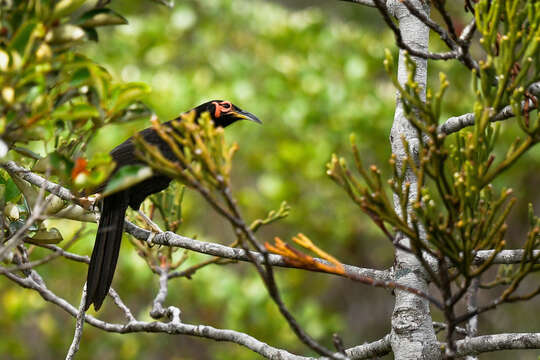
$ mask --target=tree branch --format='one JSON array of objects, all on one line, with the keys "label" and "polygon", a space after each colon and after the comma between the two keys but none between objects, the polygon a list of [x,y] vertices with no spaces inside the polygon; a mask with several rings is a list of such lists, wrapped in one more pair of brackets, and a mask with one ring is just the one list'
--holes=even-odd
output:
[{"label": "tree branch", "polygon": [[506,334],[485,335],[457,341],[457,356],[475,355],[482,353],[503,350],[532,349],[540,349],[540,333],[510,333]]},{"label": "tree branch", "polygon": [[[155,236],[153,242],[157,244],[169,246],[179,247],[201,253],[234,260],[250,262],[250,258],[244,250],[213,243],[199,241],[170,232],[165,232]],[[1,166],[19,174],[24,174],[24,180],[34,185],[41,186],[46,190],[66,201],[72,201],[79,204],[80,200],[75,196],[66,188],[45,179],[18,165],[12,161],[1,164]],[[364,268],[344,264],[346,273],[352,276],[372,278],[376,280],[385,281],[391,280],[391,275],[390,271]],[[139,240],[146,241],[152,232],[141,228],[126,220],[124,230]],[[62,256],[74,260],[88,263],[88,258],[76,254],[70,253],[55,245],[39,245],[54,251],[60,252]],[[283,257],[273,254],[269,254],[270,264],[275,266],[291,268],[295,268],[295,266],[288,264]],[[257,252],[251,251],[252,256],[260,263],[263,264],[263,258],[261,254]],[[325,260],[316,258],[315,260],[325,264],[329,264]]]},{"label": "tree branch", "polygon": [[68,360],[72,360],[79,349],[80,342],[81,340],[84,323],[84,316],[85,314],[84,307],[86,303],[87,295],[87,288],[85,283],[83,290],[80,304],[76,318],[76,326],[74,336],[71,344],[65,359]]},{"label": "tree branch", "polygon": [[356,346],[345,351],[346,355],[353,359],[366,359],[384,356],[392,351],[391,347],[390,338],[390,333],[383,338],[374,342]]},{"label": "tree branch", "polygon": [[[250,255],[254,259],[260,264],[264,264],[264,260],[263,255],[258,252],[253,251],[249,251],[250,257],[247,252],[243,249],[235,248],[215,243],[201,241],[182,236],[171,232],[164,232],[154,236],[152,242],[155,244],[182,248],[201,253],[214,256],[241,261],[251,262]],[[344,266],[347,277],[367,277],[383,281],[391,281],[391,273],[386,270],[377,270],[357,267],[350,265],[342,265]],[[139,240],[146,241],[152,232],[142,229],[126,220],[125,231],[132,235]],[[288,263],[282,256],[274,254],[268,254],[269,263],[273,266],[292,268],[296,268],[295,266]],[[315,258],[315,260],[326,265],[331,264],[322,259]],[[315,270],[308,269],[311,271],[319,271]]]},{"label": "tree branch", "polygon": [[[438,127],[438,133],[448,135],[459,131],[464,128],[475,124],[475,117],[474,113],[469,113],[450,118]],[[490,118],[490,122],[494,122],[506,120],[515,116],[514,112],[511,106],[507,105],[497,114]],[[529,91],[536,96],[540,93],[540,82],[536,82],[529,87]],[[532,100],[528,99],[520,104],[522,112],[527,105],[530,110],[536,107]]]},{"label": "tree branch", "polygon": [[[494,264],[516,264],[521,263],[525,254],[525,250],[501,250],[495,257],[493,261]],[[477,265],[481,264],[489,259],[493,254],[495,250],[481,250],[476,253],[474,257],[474,264]],[[535,258],[540,255],[540,250],[533,250],[532,257]]]},{"label": "tree branch", "polygon": [[341,1],[353,3],[360,5],[362,5],[370,7],[375,7],[375,5],[373,1],[371,0],[339,0]]},{"label": "tree branch", "polygon": [[[247,334],[232,330],[220,329],[204,325],[191,325],[191,324],[155,321],[149,322],[138,321],[131,315],[128,323],[124,324],[105,322],[91,315],[84,314],[85,321],[89,324],[104,331],[123,334],[141,332],[174,334],[194,336],[219,341],[228,341],[245,347],[268,359],[297,360],[316,360],[315,358],[296,355],[281,349],[275,348]],[[46,287],[38,273],[32,270],[32,276],[23,278],[13,274],[0,267],[0,273],[15,283],[25,288],[36,291],[44,300],[57,306],[73,317],[77,317],[78,309],[65,300],[54,293]],[[345,351],[351,360],[358,360],[370,358],[378,354],[382,355],[384,351],[388,352],[388,336],[380,340],[351,348]],[[323,357],[317,360],[327,360]]]}]

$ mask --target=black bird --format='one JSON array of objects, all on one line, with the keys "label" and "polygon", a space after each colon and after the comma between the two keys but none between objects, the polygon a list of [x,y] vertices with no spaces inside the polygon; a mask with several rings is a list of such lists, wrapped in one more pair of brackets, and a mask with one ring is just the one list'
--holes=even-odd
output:
[{"label": "black bird", "polygon": [[[110,288],[117,262],[123,232],[124,218],[128,206],[137,211],[147,196],[161,191],[167,188],[172,179],[162,174],[156,173],[151,177],[126,189],[112,194],[103,198],[101,205],[101,214],[95,242],[89,266],[87,278],[87,298],[85,308],[86,311],[93,302],[95,310],[99,310]],[[196,120],[203,112],[208,111],[215,126],[225,127],[239,120],[244,119],[262,123],[257,117],[250,113],[242,110],[228,101],[214,100],[202,104],[194,108]],[[127,165],[144,164],[144,162],[136,156],[133,138],[129,138],[109,152],[116,163],[115,172],[122,167]],[[153,128],[146,128],[139,133],[146,142],[157,147],[166,158],[174,162],[176,158],[172,150]],[[99,188],[104,189],[105,183]],[[168,122],[163,125],[171,124]]]}]

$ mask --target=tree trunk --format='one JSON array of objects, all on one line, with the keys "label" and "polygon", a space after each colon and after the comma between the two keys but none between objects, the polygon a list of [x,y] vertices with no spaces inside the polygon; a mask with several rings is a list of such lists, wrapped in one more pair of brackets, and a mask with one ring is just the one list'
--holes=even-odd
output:
[{"label": "tree trunk", "polygon": [[[395,360],[440,359],[441,355],[432,323],[428,301],[409,292],[396,290],[395,305],[392,317],[391,343],[394,354]],[[413,48],[427,51],[429,39],[429,29],[413,15],[398,0],[388,0],[387,5],[391,12],[399,20],[399,28],[406,44]],[[417,289],[425,293],[429,292],[427,279],[425,271],[415,256],[396,249],[395,262],[395,280],[400,284]],[[403,106],[398,95],[395,114],[390,139],[393,153],[397,156],[398,163],[404,160],[406,155],[402,140],[403,136],[408,142],[413,156],[418,153],[418,139],[414,128],[405,117]],[[424,99],[427,77],[427,60],[413,57],[417,67],[415,80],[423,90]],[[408,78],[404,53],[400,50],[398,72],[398,79],[400,84],[404,84]],[[416,187],[417,179],[409,170],[406,175],[407,180],[410,184],[410,198],[411,202],[417,198]],[[417,0],[412,0],[412,4],[429,15],[429,5]],[[404,246],[409,247],[410,242],[408,238],[398,235],[398,241]],[[399,201],[395,202],[396,209],[400,209]]]}]

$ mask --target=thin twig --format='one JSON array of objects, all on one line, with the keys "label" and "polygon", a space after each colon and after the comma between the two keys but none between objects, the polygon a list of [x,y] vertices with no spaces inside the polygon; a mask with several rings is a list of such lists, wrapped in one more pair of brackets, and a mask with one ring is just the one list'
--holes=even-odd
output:
[{"label": "thin twig", "polygon": [[87,288],[85,283],[83,290],[80,305],[77,313],[76,320],[76,326],[74,336],[71,344],[65,359],[68,360],[72,360],[79,349],[80,342],[81,340],[84,323],[84,317],[85,313],[84,308],[86,303],[87,295]]},{"label": "thin twig", "polygon": [[121,309],[125,316],[128,322],[135,322],[137,321],[135,317],[133,315],[131,311],[125,304],[122,300],[117,292],[111,287],[110,289],[109,287],[109,295],[113,300],[116,305]]},{"label": "thin twig", "polygon": [[9,240],[0,249],[0,261],[2,261],[5,255],[8,251],[16,246],[23,241],[25,235],[27,230],[33,225],[35,221],[40,219],[42,212],[44,208],[47,204],[43,199],[45,189],[42,185],[35,205],[31,211],[30,215],[21,228],[17,230]]},{"label": "thin twig", "polygon": [[375,7],[375,5],[373,1],[371,0],[339,0],[341,1],[353,3],[360,5],[362,5],[370,7]]},{"label": "thin twig", "polygon": [[[16,266],[6,269],[12,272],[16,271],[20,271],[34,268],[52,261],[58,257],[65,253],[65,250],[61,248],[56,246],[56,248],[53,253],[39,260],[34,261],[30,262],[24,262]],[[84,223],[77,231],[71,239],[65,244],[65,249],[69,248],[74,242],[78,240],[83,229],[86,227]]]}]

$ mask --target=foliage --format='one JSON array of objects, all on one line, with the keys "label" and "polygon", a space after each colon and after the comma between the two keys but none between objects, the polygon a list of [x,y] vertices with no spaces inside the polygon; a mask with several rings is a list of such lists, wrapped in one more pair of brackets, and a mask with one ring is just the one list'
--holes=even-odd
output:
[{"label": "foliage", "polygon": [[[486,57],[478,61],[479,72],[473,69],[470,76],[475,100],[472,109],[475,121],[471,131],[462,130],[455,135],[449,136],[441,131],[441,106],[445,92],[451,86],[445,74],[441,72],[439,91],[428,87],[426,100],[422,100],[422,88],[414,81],[416,68],[410,57],[406,59],[409,77],[405,87],[398,82],[391,53],[387,53],[385,64],[389,75],[402,98],[407,118],[417,131],[417,144],[402,138],[406,156],[402,160],[393,154],[390,163],[393,169],[392,177],[384,184],[379,169],[372,165],[368,170],[364,169],[355,139],[351,138],[356,168],[363,182],[353,175],[345,160],[334,157],[328,165],[328,173],[372,219],[393,243],[400,233],[411,240],[411,247],[405,250],[414,253],[429,274],[431,280],[439,289],[443,305],[442,310],[449,325],[449,340],[453,337],[453,328],[476,314],[493,308],[501,303],[527,300],[540,293],[540,286],[519,295],[518,289],[527,275],[540,269],[535,263],[540,257],[532,253],[540,247],[540,220],[529,203],[529,229],[520,244],[525,253],[518,267],[486,285],[480,282],[480,288],[506,285],[499,297],[483,306],[474,314],[457,315],[456,303],[463,299],[474,279],[478,279],[491,268],[497,255],[505,248],[509,214],[516,201],[510,188],[495,189],[492,183],[525,154],[540,142],[540,118],[538,112],[529,105],[532,95],[528,90],[538,79],[540,72],[540,59],[538,55],[540,20],[540,5],[529,1],[480,1],[475,9],[475,16],[481,36],[480,42]],[[498,137],[501,127],[493,122],[506,104],[510,104],[524,138],[517,137],[511,144],[503,144]],[[480,250],[495,250],[489,259],[479,264],[475,256]],[[495,156],[495,147],[506,147],[501,156]],[[411,189],[411,173],[417,181],[415,187]]]},{"label": "foliage", "polygon": [[[0,61],[2,101],[0,111],[0,134],[2,144],[30,158],[39,158],[39,155],[19,147],[31,141],[45,141],[47,147],[53,147],[47,161],[34,169],[44,171],[48,168],[70,185],[75,178],[71,176],[76,158],[84,156],[86,144],[99,128],[108,124],[129,121],[148,114],[148,109],[139,101],[150,90],[144,83],[120,83],[113,81],[107,70],[78,51],[78,47],[89,40],[97,40],[97,28],[104,26],[128,24],[122,16],[108,8],[92,8],[83,1],[64,0],[57,2],[41,1],[19,2],[7,2],[2,5],[2,47],[0,51]],[[85,170],[94,178],[78,179],[78,188],[101,183],[111,167],[98,166],[111,160],[105,157]]]},{"label": "foliage", "polygon": [[[40,112],[32,112],[12,122],[22,138],[28,133],[44,141],[15,146],[4,130],[2,138],[12,149],[7,156],[32,165],[29,156],[49,159],[64,169],[52,178],[79,189],[100,181],[84,179],[85,174],[107,173],[107,168],[94,171],[109,149],[138,130],[149,126],[148,121],[127,122],[149,113],[141,99],[163,119],[169,119],[209,98],[226,98],[254,112],[265,122],[262,130],[236,124],[226,136],[240,143],[231,177],[239,204],[259,218],[286,198],[293,208],[285,221],[259,229],[261,239],[271,239],[276,232],[285,238],[302,230],[345,263],[391,265],[391,252],[374,227],[351,206],[331,182],[324,179],[324,165],[330,152],[344,152],[344,140],[351,131],[357,132],[357,148],[365,163],[381,162],[389,156],[387,134],[394,107],[394,87],[380,66],[385,57],[383,47],[394,47],[391,33],[370,30],[360,18],[376,18],[347,6],[348,23],[340,14],[329,15],[317,9],[291,10],[267,2],[238,0],[181,1],[171,10],[148,3],[116,0],[110,5],[128,19],[130,24],[100,30],[99,42],[88,42],[96,34],[80,24],[103,13],[84,4],[57,24],[47,23],[46,13],[28,12],[55,29],[65,24],[82,28],[85,36],[65,50],[38,39],[50,47],[52,57],[44,62],[58,71],[40,69],[41,84],[65,75],[56,92],[45,86],[38,88],[40,96],[51,97],[46,103],[57,117],[37,120],[26,130],[24,120]],[[211,267],[199,272],[200,265],[214,259],[158,247],[150,249],[133,242],[153,270],[164,263],[195,281],[180,280],[170,287],[170,301],[180,305],[185,318],[248,332],[262,339],[292,350],[304,350],[269,301],[260,280],[243,266]],[[310,334],[317,337],[332,331],[342,331],[346,345],[361,338],[372,340],[387,332],[387,324],[381,324],[380,317],[389,312],[391,299],[387,292],[378,296],[362,287],[356,290],[339,282],[328,284],[326,276],[290,271],[276,273],[287,302]],[[55,358],[64,356],[70,340],[64,325],[73,321],[45,305],[40,297],[0,282],[0,325],[5,332],[0,341],[0,357],[7,353],[14,358],[33,358],[38,352]],[[87,326],[78,358],[172,358],[171,352],[195,359],[253,359],[252,353],[233,345],[181,338],[173,343],[159,335],[110,336]],[[143,205],[146,213],[155,213],[166,229],[208,240],[234,243],[222,222],[211,215],[201,198],[175,187],[153,197]],[[139,316],[146,317],[157,280],[126,241],[114,285]],[[447,63],[434,66],[447,74],[453,86],[448,88],[437,119],[465,112],[473,105],[464,97],[469,79],[461,67]],[[86,269],[63,261],[39,269],[69,299],[76,302]],[[539,197],[534,169],[538,167],[538,156],[531,152],[522,158],[524,170],[512,168],[504,180],[516,184],[515,193],[528,189],[531,200]],[[5,213],[28,217],[20,192],[5,172],[1,171],[0,184],[5,184],[5,201],[17,205]],[[73,251],[89,254],[95,233],[93,224],[72,247]],[[58,227],[66,240],[79,228],[71,222],[48,219],[44,225]],[[37,324],[39,335],[31,348],[19,341],[28,331],[24,323],[29,321]],[[31,105],[25,92],[11,76],[15,103]],[[70,84],[76,74],[53,60],[81,67],[81,83]],[[78,183],[72,173],[81,157],[89,158]],[[530,315],[508,317],[503,312],[494,329]],[[505,139],[516,134],[516,126],[502,125],[499,137]],[[72,88],[74,97],[55,108],[57,97]],[[116,101],[124,89],[135,96],[131,105]],[[92,88],[102,89],[104,95],[96,104]],[[14,1],[12,11],[23,11],[23,2]],[[123,107],[125,116],[110,114],[110,110]],[[44,251],[33,247],[31,257],[44,256]],[[534,329],[537,324],[532,319],[524,325]],[[450,136],[444,144],[458,146]],[[11,60],[12,51],[1,47]],[[104,318],[112,317],[105,307]],[[153,92],[141,84],[151,84]]]}]

